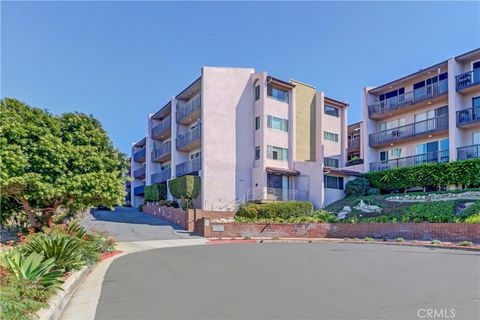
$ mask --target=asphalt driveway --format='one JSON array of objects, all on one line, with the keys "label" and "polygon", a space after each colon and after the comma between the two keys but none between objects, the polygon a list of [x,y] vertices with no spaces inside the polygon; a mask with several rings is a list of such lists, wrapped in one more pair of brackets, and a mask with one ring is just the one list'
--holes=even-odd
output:
[{"label": "asphalt driveway", "polygon": [[230,244],[169,248],[130,254],[115,260],[106,274],[96,314],[96,320],[114,319],[333,319],[424,319],[429,309],[451,314],[453,310],[456,319],[480,319],[480,253],[454,250],[364,244],[338,244],[264,243],[260,244]]},{"label": "asphalt driveway", "polygon": [[82,225],[89,229],[101,230],[107,232],[116,238],[118,242],[142,241],[149,240],[159,240],[178,239],[190,237],[189,233],[181,229],[177,226],[169,222],[141,212],[137,208],[117,207],[114,211],[102,210],[92,210],[91,215],[82,220]]}]

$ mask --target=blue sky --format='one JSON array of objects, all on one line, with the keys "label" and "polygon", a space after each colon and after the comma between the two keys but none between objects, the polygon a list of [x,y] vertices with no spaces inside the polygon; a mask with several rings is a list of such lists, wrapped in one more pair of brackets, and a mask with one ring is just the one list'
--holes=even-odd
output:
[{"label": "blue sky", "polygon": [[333,98],[350,102],[349,124],[361,120],[362,88],[368,85],[379,85],[480,46],[480,2],[413,2],[403,3],[381,2],[228,3],[104,2],[39,2],[1,2],[1,96],[17,98],[31,105],[46,108],[54,113],[77,111],[92,114],[101,121],[116,145],[124,152],[129,152],[131,143],[142,138],[146,133],[147,113],[156,111],[200,75],[201,65],[253,67],[285,80],[295,79],[311,84]]}]

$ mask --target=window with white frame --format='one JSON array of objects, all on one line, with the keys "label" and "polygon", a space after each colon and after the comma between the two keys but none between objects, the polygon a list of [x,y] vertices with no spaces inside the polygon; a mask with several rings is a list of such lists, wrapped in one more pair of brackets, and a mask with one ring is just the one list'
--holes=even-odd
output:
[{"label": "window with white frame", "polygon": [[255,160],[259,160],[260,158],[260,146],[256,146],[255,149]]},{"label": "window with white frame", "polygon": [[330,141],[334,142],[338,142],[338,135],[337,133],[327,132],[329,131],[324,131],[324,139]]},{"label": "window with white frame", "polygon": [[335,158],[329,157],[324,157],[324,165],[328,167],[333,167],[338,168],[339,166],[339,160]]},{"label": "window with white frame", "polygon": [[269,128],[286,132],[288,132],[288,120],[286,119],[279,118],[274,116],[268,115],[267,118],[267,124],[268,128]]},{"label": "window with white frame", "polygon": [[288,161],[288,149],[269,145],[267,147],[267,158],[275,160],[286,161]]}]

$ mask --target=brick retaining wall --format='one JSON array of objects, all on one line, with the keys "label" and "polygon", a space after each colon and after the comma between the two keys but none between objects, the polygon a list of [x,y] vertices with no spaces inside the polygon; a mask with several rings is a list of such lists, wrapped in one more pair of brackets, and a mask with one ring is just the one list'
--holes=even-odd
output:
[{"label": "brick retaining wall", "polygon": [[143,212],[160,218],[176,224],[186,230],[190,232],[197,231],[194,226],[198,225],[198,221],[204,218],[211,219],[232,218],[235,214],[234,212],[216,211],[207,211],[199,209],[189,209],[185,211],[180,208],[176,208],[170,207],[160,206],[152,204],[146,204],[143,208]]},{"label": "brick retaining wall", "polygon": [[197,223],[197,229],[199,233],[205,237],[220,237],[224,238],[235,237],[270,237],[299,238],[361,238],[369,237],[381,239],[394,239],[400,237],[410,240],[436,240],[457,242],[462,241],[471,241],[476,243],[480,243],[480,224],[450,223],[358,223],[354,224],[340,223],[331,224],[325,223],[293,224],[268,224],[246,223],[218,223],[203,219]]}]

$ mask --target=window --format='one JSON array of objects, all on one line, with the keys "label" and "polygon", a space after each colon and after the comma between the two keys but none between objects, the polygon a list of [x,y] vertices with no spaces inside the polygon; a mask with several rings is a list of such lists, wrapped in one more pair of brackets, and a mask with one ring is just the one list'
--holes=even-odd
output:
[{"label": "window", "polygon": [[288,132],[288,120],[272,116],[268,115],[267,118],[267,126],[272,129],[279,130],[283,131]]},{"label": "window", "polygon": [[280,89],[272,86],[268,84],[267,89],[267,95],[274,99],[288,103],[289,99],[289,94],[287,90]]},{"label": "window", "polygon": [[405,125],[406,121],[406,118],[399,118],[401,119],[396,119],[391,121],[385,122],[381,122],[380,125],[380,131],[382,131],[397,128]]},{"label": "window", "polygon": [[260,116],[256,116],[258,117],[255,117],[255,130],[261,129],[260,128]]},{"label": "window", "polygon": [[397,158],[401,157],[402,152],[402,148],[393,148],[395,149],[391,149],[390,154],[392,158]]},{"label": "window", "polygon": [[333,133],[326,131],[324,131],[324,139],[330,141],[334,142],[338,142],[338,135],[337,133]]},{"label": "window", "polygon": [[381,151],[379,155],[380,159],[381,162],[385,162],[388,161],[388,151]]},{"label": "window", "polygon": [[288,161],[288,149],[279,147],[272,146],[268,145],[267,148],[267,157],[270,159],[284,161]]},{"label": "window", "polygon": [[192,160],[196,158],[199,158],[201,156],[201,152],[195,152],[197,153],[190,154],[190,159]]},{"label": "window", "polygon": [[171,164],[169,163],[161,166],[161,171],[166,170],[171,168]]},{"label": "window", "polygon": [[260,98],[260,86],[258,85],[256,86],[255,87],[255,101],[259,100]]},{"label": "window", "polygon": [[339,160],[335,158],[327,157],[325,157],[324,160],[324,165],[328,167],[333,167],[338,168],[339,166]]},{"label": "window", "polygon": [[325,105],[324,108],[324,113],[328,115],[330,115],[335,117],[339,117],[339,110],[336,108],[329,105]]},{"label": "window", "polygon": [[255,160],[259,160],[260,158],[260,148],[261,147],[257,146],[255,148]]},{"label": "window", "polygon": [[391,91],[384,94],[379,95],[379,100],[382,101],[395,97],[400,96],[398,99],[398,100],[402,101],[405,90],[404,88],[399,88],[401,89]]},{"label": "window", "polygon": [[473,135],[473,145],[480,145],[480,131],[478,132],[474,132]]},{"label": "window", "polygon": [[343,190],[344,188],[344,179],[343,177],[339,177],[333,176],[324,175],[324,180],[325,188]]}]

